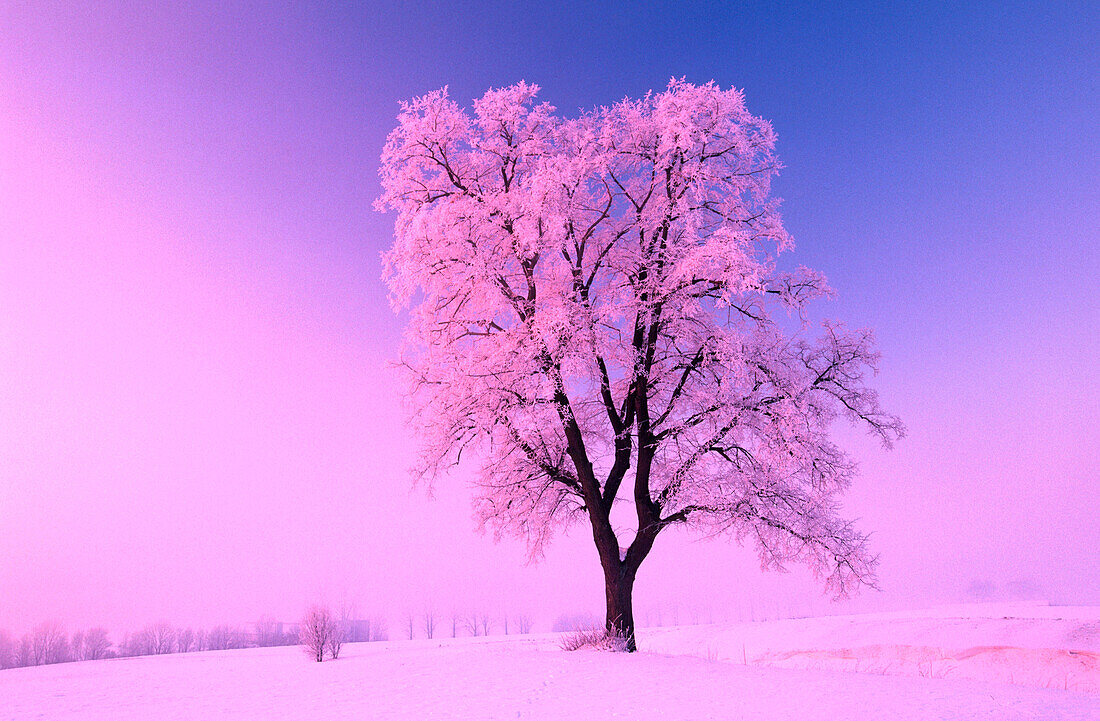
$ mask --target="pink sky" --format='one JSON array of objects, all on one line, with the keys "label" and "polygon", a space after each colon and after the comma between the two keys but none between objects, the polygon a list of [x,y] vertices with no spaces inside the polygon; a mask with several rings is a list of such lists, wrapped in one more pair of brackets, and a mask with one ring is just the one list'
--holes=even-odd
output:
[{"label": "pink sky", "polygon": [[[381,136],[393,125],[397,99],[443,85],[434,76],[395,86],[372,106],[334,117],[330,91],[279,73],[305,50],[271,60],[270,74],[235,86],[200,65],[194,78],[169,71],[206,53],[197,39],[142,77],[142,52],[119,59],[109,51],[130,48],[105,24],[80,25],[88,18],[31,18],[9,11],[18,42],[0,42],[0,627],[20,631],[44,619],[123,630],[161,618],[182,624],[245,622],[266,613],[291,621],[313,599],[352,600],[365,612],[487,607],[530,613],[548,624],[558,613],[602,609],[601,574],[585,528],[559,540],[541,565],[524,566],[522,544],[477,536],[461,476],[439,486],[435,499],[410,489],[406,469],[414,449],[386,363],[397,356],[401,323],[386,304],[378,253],[389,243],[388,219],[370,213]],[[902,416],[910,435],[889,455],[861,436],[848,440],[864,467],[848,503],[881,552],[883,593],[864,593],[855,608],[899,607],[965,600],[974,581],[991,581],[1002,595],[1031,595],[1066,603],[1099,603],[1100,411],[1095,177],[1078,204],[1055,200],[1026,242],[1000,244],[975,217],[953,229],[953,241],[930,249],[947,255],[966,242],[984,243],[985,253],[944,259],[946,272],[904,263],[922,247],[911,243],[876,266],[873,247],[853,261],[821,260],[842,298],[825,312],[878,328],[885,356],[878,385],[887,409]],[[639,621],[648,607],[711,609],[715,616],[736,618],[750,605],[800,613],[831,609],[801,574],[759,576],[752,555],[723,542],[663,537],[638,578]],[[308,109],[250,115],[283,82]],[[877,234],[909,239],[927,218],[902,218]],[[813,265],[828,254],[811,242],[804,262]],[[932,307],[910,301],[922,292],[943,301]],[[995,223],[1024,222],[1025,205]],[[785,190],[792,207],[813,188]],[[310,134],[362,143],[323,145]],[[270,52],[275,40],[261,32],[260,48]]]}]

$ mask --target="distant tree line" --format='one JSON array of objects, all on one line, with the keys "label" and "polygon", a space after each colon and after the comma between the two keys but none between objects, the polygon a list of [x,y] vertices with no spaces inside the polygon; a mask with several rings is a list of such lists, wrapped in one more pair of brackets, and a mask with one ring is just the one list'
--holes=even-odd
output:
[{"label": "distant tree line", "polygon": [[[152,623],[113,642],[103,626],[67,633],[58,622],[44,622],[19,638],[0,628],[0,669],[89,660],[230,649],[303,645],[315,659],[322,638],[329,646],[321,654],[322,658],[338,656],[341,644],[390,640],[385,619],[375,616],[363,618],[350,606],[334,609],[315,605],[296,623],[281,622],[268,615],[247,625],[219,625],[206,629],[174,626],[167,622]],[[530,634],[534,623],[527,614],[489,613],[475,606],[443,612],[430,608],[402,615],[397,636],[407,639],[429,639]],[[812,606],[796,610],[750,597],[724,609],[671,606],[648,608],[640,614],[644,626],[692,625],[737,619],[741,623],[815,615]],[[600,627],[601,620],[589,611],[560,614],[549,626],[550,632],[569,633]],[[305,622],[312,621],[310,639],[301,634]]]},{"label": "distant tree line", "polygon": [[453,609],[448,615],[440,617],[434,611],[429,609],[420,614],[410,613],[405,617],[404,636],[410,640],[417,638],[431,639],[444,636],[455,638],[462,636],[471,637],[489,636],[495,632],[506,635],[531,633],[532,619],[526,615],[490,614],[483,611],[475,611],[461,612]]},{"label": "distant tree line", "polygon": [[253,647],[288,646],[299,644],[297,624],[287,624],[265,616],[260,621],[246,626],[220,625],[207,629],[174,626],[166,622],[157,622],[124,636],[116,643],[112,642],[106,629],[101,627],[75,631],[70,637],[59,623],[45,621],[18,639],[7,631],[0,629],[0,669],[33,666],[77,661]]}]

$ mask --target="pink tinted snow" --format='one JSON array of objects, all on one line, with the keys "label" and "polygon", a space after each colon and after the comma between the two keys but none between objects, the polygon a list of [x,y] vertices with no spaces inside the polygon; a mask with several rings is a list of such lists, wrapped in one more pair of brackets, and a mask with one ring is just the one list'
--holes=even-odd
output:
[{"label": "pink tinted snow", "polygon": [[640,632],[641,653],[629,655],[587,651],[561,652],[557,635],[349,644],[337,662],[312,663],[296,648],[251,649],[66,664],[0,672],[0,719],[48,718],[54,721],[91,720],[230,718],[243,721],[313,718],[400,719],[591,719],[624,718],[637,720],[757,719],[802,721],[848,719],[946,720],[1095,719],[1100,715],[1100,695],[1056,688],[1031,688],[989,680],[852,673],[816,668],[768,668],[740,663],[741,644],[759,644],[745,653],[750,657],[810,643],[844,639],[856,643],[877,638],[899,647],[923,637],[951,648],[975,639],[1006,638],[1058,649],[1067,630],[1076,628],[1077,642],[1095,650],[1100,609],[1091,608],[1057,618],[1019,619],[899,614],[685,628],[645,629]]},{"label": "pink tinted snow", "polygon": [[647,633],[646,649],[681,652],[754,665],[932,678],[971,679],[1035,687],[1100,693],[1100,609],[1027,605],[976,605],[912,612],[858,615],[652,630]]}]

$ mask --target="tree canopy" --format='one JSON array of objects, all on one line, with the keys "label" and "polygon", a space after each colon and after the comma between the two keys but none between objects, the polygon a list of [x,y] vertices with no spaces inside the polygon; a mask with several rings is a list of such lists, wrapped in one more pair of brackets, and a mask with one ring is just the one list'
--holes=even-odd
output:
[{"label": "tree canopy", "polygon": [[[395,306],[412,310],[402,358],[423,446],[418,470],[431,479],[472,452],[480,464],[476,512],[487,526],[524,537],[536,557],[555,530],[584,517],[590,521],[605,572],[634,573],[661,530],[679,523],[752,541],[766,568],[804,561],[837,594],[874,579],[874,559],[861,532],[838,514],[838,496],[852,481],[855,463],[829,439],[832,423],[841,418],[864,426],[888,446],[904,432],[899,419],[884,412],[866,381],[878,362],[871,331],[804,320],[806,304],[831,293],[822,274],[805,268],[780,271],[776,257],[793,247],[770,187],[779,166],[772,125],[748,112],[741,92],[673,80],[664,91],[565,117],[537,99],[538,86],[525,83],[488,91],[467,112],[440,89],[404,104],[382,155],[383,193],[376,208],[396,211],[394,246],[383,257]],[[613,503],[632,498],[638,522],[634,537],[622,545],[608,520]]]}]

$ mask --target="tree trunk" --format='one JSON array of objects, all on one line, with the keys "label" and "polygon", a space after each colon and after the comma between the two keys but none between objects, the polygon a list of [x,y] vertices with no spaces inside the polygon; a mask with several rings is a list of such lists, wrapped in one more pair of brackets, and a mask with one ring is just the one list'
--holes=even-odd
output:
[{"label": "tree trunk", "polygon": [[626,651],[636,652],[635,627],[632,603],[632,594],[636,571],[629,568],[624,563],[618,562],[612,568],[605,567],[606,613],[606,629],[609,635],[621,637],[626,640]]}]

